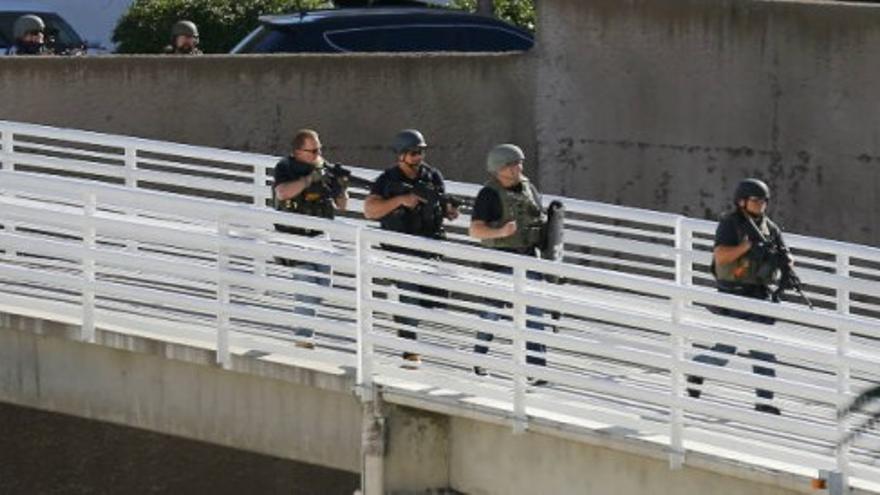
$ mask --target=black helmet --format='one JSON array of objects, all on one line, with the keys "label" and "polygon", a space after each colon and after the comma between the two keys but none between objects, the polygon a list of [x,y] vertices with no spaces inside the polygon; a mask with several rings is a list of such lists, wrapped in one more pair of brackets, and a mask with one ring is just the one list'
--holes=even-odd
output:
[{"label": "black helmet", "polygon": [[748,178],[739,182],[735,192],[734,202],[737,203],[741,200],[753,197],[762,198],[768,200],[770,199],[770,191],[768,186],[761,180],[753,178]]},{"label": "black helmet", "polygon": [[418,130],[412,129],[406,129],[399,132],[393,139],[391,147],[395,154],[399,155],[408,151],[416,149],[423,149],[427,147],[427,144],[422,134]]}]

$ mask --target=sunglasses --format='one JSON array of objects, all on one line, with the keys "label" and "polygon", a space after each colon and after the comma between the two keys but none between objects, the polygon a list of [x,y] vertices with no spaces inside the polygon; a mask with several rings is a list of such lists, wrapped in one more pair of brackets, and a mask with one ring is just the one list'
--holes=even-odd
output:
[{"label": "sunglasses", "polygon": [[312,154],[318,154],[322,153],[322,148],[318,147],[320,148],[308,149],[300,149],[300,151]]},{"label": "sunglasses", "polygon": [[424,149],[419,148],[419,149],[408,150],[406,153],[411,156],[420,156],[425,154],[426,150]]}]

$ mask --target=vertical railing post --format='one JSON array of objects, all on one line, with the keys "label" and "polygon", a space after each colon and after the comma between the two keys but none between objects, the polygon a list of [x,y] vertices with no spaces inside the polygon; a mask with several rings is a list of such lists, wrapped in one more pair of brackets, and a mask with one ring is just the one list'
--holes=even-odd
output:
[{"label": "vertical railing post", "polygon": [[387,436],[386,421],[380,397],[373,385],[373,346],[371,340],[373,324],[372,309],[370,305],[372,298],[371,276],[368,268],[372,253],[365,227],[357,227],[355,237],[356,261],[356,307],[357,357],[356,392],[361,399],[363,416],[361,446],[362,459],[361,472],[361,495],[380,495],[385,493],[385,465],[384,461],[386,450],[385,440]]},{"label": "vertical railing post", "polygon": [[[266,184],[266,169],[261,163],[260,165],[254,165],[254,172],[253,176],[254,188],[253,205],[261,208],[266,208],[267,191],[272,191]],[[265,278],[267,273],[267,263],[270,261],[264,256],[254,257],[254,272],[258,277]]]},{"label": "vertical railing post", "polygon": [[[137,159],[137,149],[133,146],[129,144],[124,147],[124,180],[125,187],[133,191],[137,188],[137,179],[136,175]],[[126,249],[129,253],[136,254],[138,249],[138,242],[130,239],[126,241]],[[134,210],[127,207],[124,211],[126,215],[130,217],[134,216]]]},{"label": "vertical railing post", "polygon": [[97,209],[97,198],[94,192],[84,194],[84,222],[83,243],[84,247],[83,264],[83,276],[84,282],[82,296],[82,305],[83,313],[81,333],[81,340],[85,342],[95,342],[95,315],[96,265],[95,260],[96,238],[96,230],[95,217]]},{"label": "vertical railing post", "polygon": [[0,138],[0,145],[2,145],[2,150],[0,150],[0,170],[8,170],[10,171],[14,170],[13,155],[13,132],[10,127],[4,125],[0,125],[0,133],[2,133],[2,138]]},{"label": "vertical railing post", "polygon": [[[684,460],[683,431],[684,413],[683,409],[684,381],[683,371],[684,353],[687,341],[680,327],[684,305],[682,295],[677,295],[671,299],[671,311],[672,330],[670,334],[670,354],[671,358],[670,373],[670,402],[671,406],[670,415],[670,444],[669,461],[671,469],[678,469],[682,467]],[[689,249],[690,245],[690,232],[684,228],[684,217],[679,216],[676,221],[675,228],[675,279],[677,291],[690,286],[692,279],[690,266],[691,262]]]},{"label": "vertical railing post", "polygon": [[218,305],[217,322],[216,363],[223,368],[227,369],[231,367],[229,344],[230,318],[230,292],[229,283],[224,279],[229,267],[229,252],[228,243],[230,227],[228,221],[224,218],[218,218],[218,253],[217,276],[217,297]]},{"label": "vertical railing post", "polygon": [[254,190],[252,203],[255,206],[262,208],[266,207],[266,194],[265,192],[267,188],[266,181],[266,169],[261,165],[253,165],[254,172],[253,175],[253,184]]},{"label": "vertical railing post", "polygon": [[[847,406],[851,396],[851,369],[848,358],[850,352],[851,334],[849,328],[844,324],[838,324],[836,329],[837,335],[837,389],[838,397],[837,406],[839,410]],[[840,476],[839,480],[843,487],[849,487],[850,457],[850,444],[842,444],[837,447],[836,457],[837,467]],[[850,316],[850,290],[842,283],[837,286],[837,311],[842,316]],[[837,254],[837,275],[843,277],[849,277],[850,259],[849,255]],[[849,430],[851,423],[848,419],[838,420],[838,438],[843,438]]]},{"label": "vertical railing post", "polygon": [[124,151],[124,173],[125,187],[132,189],[137,188],[137,177],[136,173],[137,167],[137,150],[131,145],[126,145]]},{"label": "vertical railing post", "polygon": [[527,379],[526,362],[526,306],[525,297],[526,269],[516,265],[513,269],[513,284],[514,292],[513,313],[514,331],[512,356],[514,361],[513,390],[514,433],[521,433],[528,429],[525,400]]},{"label": "vertical railing post", "polygon": [[[2,150],[0,150],[0,170],[10,171],[14,171],[13,146],[14,148],[13,137],[13,132],[11,127],[0,124],[0,132],[2,132],[2,138],[0,138],[0,144],[2,144]],[[10,233],[15,233],[17,226],[17,222],[13,221],[7,221],[3,227]],[[17,258],[18,252],[11,248],[5,252],[5,256],[10,259]]]},{"label": "vertical railing post", "polygon": [[372,400],[373,389],[373,373],[372,369],[373,347],[370,339],[373,325],[372,309],[369,304],[372,299],[372,291],[369,274],[367,269],[371,254],[371,249],[364,227],[358,227],[356,231],[356,286],[357,336],[357,387],[362,400],[367,401]]}]

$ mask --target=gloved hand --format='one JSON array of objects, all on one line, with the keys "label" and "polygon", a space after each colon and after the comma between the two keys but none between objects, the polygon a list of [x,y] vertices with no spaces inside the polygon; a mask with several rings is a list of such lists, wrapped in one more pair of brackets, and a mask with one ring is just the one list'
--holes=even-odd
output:
[{"label": "gloved hand", "polygon": [[306,187],[314,183],[319,182],[323,179],[323,173],[321,168],[315,168],[306,178]]}]

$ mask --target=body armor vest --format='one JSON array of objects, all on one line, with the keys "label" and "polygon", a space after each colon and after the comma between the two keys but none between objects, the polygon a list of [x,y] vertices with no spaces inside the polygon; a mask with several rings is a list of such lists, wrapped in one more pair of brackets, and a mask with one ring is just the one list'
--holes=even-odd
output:
[{"label": "body armor vest", "polygon": [[[430,238],[441,239],[445,237],[442,224],[444,215],[440,201],[421,202],[414,208],[410,209],[402,206],[396,209],[381,219],[380,224],[383,229]],[[394,197],[413,192],[413,186],[403,181],[396,181],[391,185],[388,197]],[[425,165],[421,165],[419,175],[415,182],[420,185],[430,188],[436,187],[431,178],[430,169]]]},{"label": "body armor vest", "polygon": [[[297,196],[286,200],[280,201],[276,200],[276,209],[306,215],[333,219],[335,215],[334,205],[329,188],[323,179],[313,182],[308,186]],[[308,175],[317,168],[322,171],[322,175],[327,173],[325,168],[327,164],[317,167],[307,164],[297,163],[298,166],[304,167],[308,167],[307,173],[302,176]]]},{"label": "body armor vest", "polygon": [[[766,286],[774,282],[776,268],[768,258],[757,256],[761,253],[757,249],[753,249],[729,264],[716,264],[713,259],[713,271],[717,280],[731,285],[750,286]],[[766,239],[770,240],[777,235],[778,231],[770,220],[765,216],[759,221],[755,221],[756,225]],[[740,241],[746,236],[746,228],[742,223],[748,220],[742,217],[743,213],[736,211],[730,214],[736,216],[737,226]]]},{"label": "body armor vest", "polygon": [[500,219],[488,225],[493,228],[498,228],[510,221],[516,221],[517,230],[513,235],[502,238],[481,240],[482,245],[490,248],[499,249],[522,250],[532,249],[540,245],[543,226],[545,219],[540,205],[528,179],[523,176],[521,182],[521,191],[516,191],[504,188],[496,178],[493,178],[484,185],[494,190],[498,194],[502,207],[502,215]]}]

